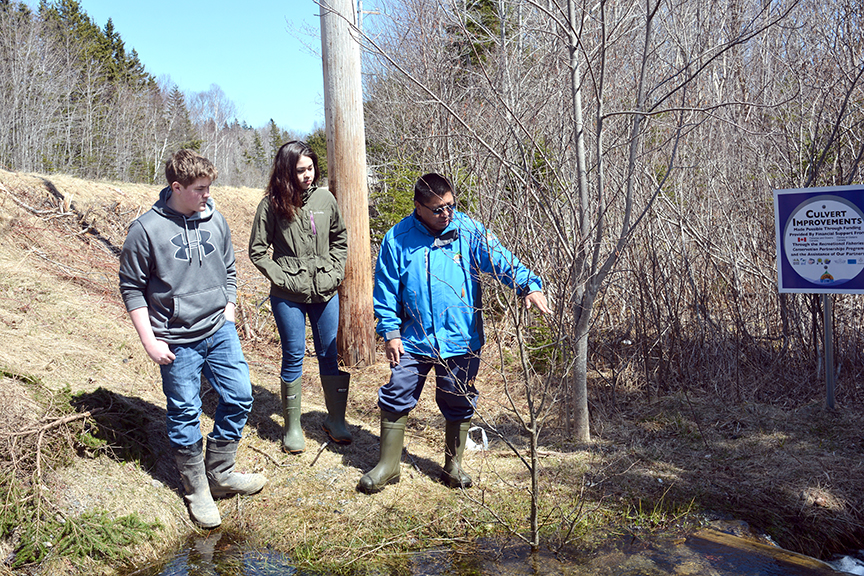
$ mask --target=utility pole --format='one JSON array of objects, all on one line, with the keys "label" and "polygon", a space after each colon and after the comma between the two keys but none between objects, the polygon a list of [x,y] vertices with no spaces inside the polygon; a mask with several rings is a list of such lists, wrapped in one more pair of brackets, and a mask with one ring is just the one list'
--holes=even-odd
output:
[{"label": "utility pole", "polygon": [[365,33],[363,24],[364,22],[364,15],[376,15],[380,14],[377,10],[367,11],[363,9],[363,0],[357,0],[357,27],[360,33],[361,39]]},{"label": "utility pole", "polygon": [[329,188],[334,194],[346,224],[348,235],[348,254],[344,281],[339,290],[340,304],[340,318],[337,344],[343,363],[347,366],[366,366],[374,363],[375,351],[375,325],[372,307],[372,283],[373,273],[370,244],[367,177],[362,93],[360,45],[354,26],[356,21],[352,0],[324,0],[320,2],[325,116],[327,142]]}]

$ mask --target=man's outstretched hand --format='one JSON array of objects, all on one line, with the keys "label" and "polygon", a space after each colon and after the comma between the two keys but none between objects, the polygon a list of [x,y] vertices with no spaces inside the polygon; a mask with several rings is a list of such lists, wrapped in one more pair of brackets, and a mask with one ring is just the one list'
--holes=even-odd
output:
[{"label": "man's outstretched hand", "polygon": [[548,306],[546,298],[542,291],[532,291],[524,298],[526,309],[531,309],[533,305],[538,311],[544,314],[550,313],[551,311]]}]

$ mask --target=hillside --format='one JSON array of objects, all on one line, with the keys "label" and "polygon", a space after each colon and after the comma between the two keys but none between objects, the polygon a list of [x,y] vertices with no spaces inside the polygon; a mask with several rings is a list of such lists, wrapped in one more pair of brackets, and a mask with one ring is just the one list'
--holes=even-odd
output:
[{"label": "hillside", "polygon": [[[158,370],[141,347],[120,300],[117,285],[117,255],[129,222],[153,203],[159,187],[0,171],[0,360],[3,454],[0,471],[26,498],[4,493],[0,557],[14,558],[27,534],[9,525],[15,511],[35,503],[42,519],[76,520],[107,512],[108,519],[133,515],[155,528],[156,537],[129,546],[130,557],[49,558],[21,570],[50,574],[111,573],[132,563],[139,566],[172,551],[191,528],[164,433],[164,402]],[[686,530],[713,516],[741,519],[788,549],[823,558],[859,545],[864,535],[864,484],[860,410],[825,411],[818,403],[788,409],[750,404],[723,406],[697,392],[650,402],[623,389],[618,407],[596,406],[593,446],[574,446],[550,421],[540,448],[541,510],[545,543],[589,546],[611,534],[640,530]],[[356,481],[378,461],[377,388],[390,373],[381,355],[374,366],[353,370],[348,416],[356,442],[345,448],[326,444],[320,426],[325,414],[313,356],[305,362],[303,420],[308,452],[293,458],[279,452],[279,348],[266,301],[267,285],[245,256],[246,236],[261,190],[215,187],[212,195],[233,229],[239,281],[239,325],[251,371],[256,402],[237,461],[242,470],[263,472],[271,480],[260,495],[220,501],[224,528],[287,553],[298,563],[346,570],[368,562],[405,563],[403,552],[445,544],[464,545],[483,535],[525,532],[530,476],[519,458],[494,439],[489,450],[465,456],[477,487],[462,493],[436,483],[443,455],[443,422],[428,388],[410,420],[401,482],[372,497],[355,492]],[[502,429],[517,448],[525,446],[495,370],[484,370],[480,378],[482,416]],[[212,425],[213,395],[205,393],[205,431]]]}]

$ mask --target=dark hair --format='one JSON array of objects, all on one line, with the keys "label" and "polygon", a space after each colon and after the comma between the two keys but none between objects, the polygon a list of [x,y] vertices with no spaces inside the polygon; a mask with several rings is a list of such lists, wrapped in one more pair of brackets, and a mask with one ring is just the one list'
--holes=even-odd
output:
[{"label": "dark hair", "polygon": [[307,156],[312,160],[314,169],[313,186],[317,183],[319,176],[318,156],[309,145],[301,141],[291,141],[281,146],[275,156],[269,181],[265,193],[276,212],[279,216],[292,221],[298,208],[302,206],[302,190],[297,179],[296,166],[302,156]]},{"label": "dark hair", "polygon": [[433,200],[433,197],[442,197],[448,192],[454,193],[453,187],[446,178],[436,173],[429,173],[420,177],[415,184],[414,189],[414,200],[419,202],[424,205]]},{"label": "dark hair", "polygon": [[184,187],[189,186],[199,178],[206,177],[213,181],[217,178],[218,172],[214,165],[207,159],[192,150],[186,149],[181,149],[176,152],[166,161],[165,168],[165,174],[169,187],[176,181]]}]

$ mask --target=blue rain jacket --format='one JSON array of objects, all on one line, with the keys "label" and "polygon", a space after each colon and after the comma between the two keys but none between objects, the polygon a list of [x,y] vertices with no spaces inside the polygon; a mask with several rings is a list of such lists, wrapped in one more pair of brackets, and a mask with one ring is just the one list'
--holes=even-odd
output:
[{"label": "blue rain jacket", "polygon": [[411,354],[444,358],[466,354],[480,349],[484,343],[480,273],[488,273],[507,286],[516,289],[520,296],[542,289],[542,281],[501,244],[483,225],[460,212],[455,212],[449,226],[436,237],[413,213],[389,230],[383,239],[377,260],[373,296],[374,312],[377,319],[377,332],[387,340],[401,337],[405,351]]}]

